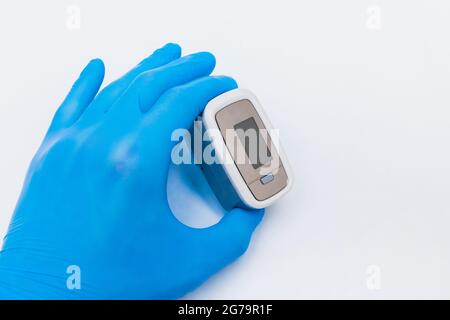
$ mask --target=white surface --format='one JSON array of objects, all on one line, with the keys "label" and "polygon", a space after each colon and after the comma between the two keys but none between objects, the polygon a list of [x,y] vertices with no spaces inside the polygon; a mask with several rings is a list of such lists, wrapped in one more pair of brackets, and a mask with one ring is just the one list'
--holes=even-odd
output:
[{"label": "white surface", "polygon": [[[80,70],[91,57],[102,57],[107,65],[107,80],[114,79],[155,48],[168,41],[180,42],[186,52],[210,49],[218,59],[217,73],[229,74],[256,93],[275,126],[280,128],[282,141],[294,170],[296,183],[291,193],[269,210],[244,257],[188,297],[195,298],[450,298],[450,168],[450,2],[446,0],[260,1],[49,1],[21,1],[3,2],[0,12],[0,38],[2,42],[0,56],[0,230],[5,231],[19,193],[26,168],[42,137],[54,111]],[[66,28],[67,6],[74,3],[81,9],[81,29]],[[379,273],[381,282],[373,281]]]}]

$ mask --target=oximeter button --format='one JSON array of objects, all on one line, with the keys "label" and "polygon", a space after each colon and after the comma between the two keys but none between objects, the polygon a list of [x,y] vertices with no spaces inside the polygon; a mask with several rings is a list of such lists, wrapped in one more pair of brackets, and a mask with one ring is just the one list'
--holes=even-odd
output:
[{"label": "oximeter button", "polygon": [[260,180],[263,185],[268,183],[274,180],[274,178],[273,174],[270,174],[263,176]]}]

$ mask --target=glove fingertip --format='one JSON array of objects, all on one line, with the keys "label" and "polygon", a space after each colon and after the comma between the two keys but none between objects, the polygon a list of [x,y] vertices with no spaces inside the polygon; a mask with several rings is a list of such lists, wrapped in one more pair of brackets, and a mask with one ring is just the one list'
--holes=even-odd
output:
[{"label": "glove fingertip", "polygon": [[83,73],[86,71],[99,71],[102,73],[104,73],[105,67],[104,62],[99,58],[95,58],[91,60],[90,61],[86,67],[83,71]]},{"label": "glove fingertip", "polygon": [[181,55],[182,48],[181,47],[179,44],[171,42],[170,42],[166,44],[165,44],[163,48],[169,50],[170,50]]},{"label": "glove fingertip", "polygon": [[229,76],[223,75],[217,75],[213,77],[216,79],[217,79],[224,88],[224,90],[232,90],[238,88],[238,84],[235,79]]},{"label": "glove fingertip", "polygon": [[212,70],[215,68],[216,64],[216,59],[214,55],[210,52],[206,51],[204,51],[196,53],[190,56],[193,58],[197,59],[203,63],[207,68]]}]

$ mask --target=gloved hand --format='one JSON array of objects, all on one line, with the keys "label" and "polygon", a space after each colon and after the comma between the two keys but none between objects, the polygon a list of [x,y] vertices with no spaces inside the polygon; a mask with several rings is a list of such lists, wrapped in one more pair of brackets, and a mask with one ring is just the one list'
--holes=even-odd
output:
[{"label": "gloved hand", "polygon": [[202,52],[180,58],[180,46],[169,44],[155,52],[122,77],[109,85],[97,95],[104,77],[104,66],[101,60],[91,60],[56,113],[46,136],[31,164],[0,255],[0,298],[62,299],[69,298],[95,299],[110,298],[178,298],[200,285],[209,277],[243,254],[248,246],[251,235],[263,215],[263,210],[252,212],[234,208],[219,223],[209,228],[195,229],[182,224],[173,215],[168,205],[166,185],[172,147],[171,132],[178,128],[189,128],[210,99],[237,86],[235,81],[227,77],[209,76],[215,65],[215,58],[209,53]]}]

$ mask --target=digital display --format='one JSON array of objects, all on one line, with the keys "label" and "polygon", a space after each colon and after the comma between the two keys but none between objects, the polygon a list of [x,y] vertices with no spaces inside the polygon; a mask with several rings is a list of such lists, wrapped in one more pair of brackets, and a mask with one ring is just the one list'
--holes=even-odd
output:
[{"label": "digital display", "polygon": [[[263,165],[268,163],[271,158],[271,154],[269,149],[268,149],[263,137],[261,136],[259,128],[254,118],[250,117],[234,125],[234,130],[236,131],[239,138],[245,149],[246,154],[252,165],[254,169],[257,169]],[[262,149],[260,152],[260,147]]]}]

